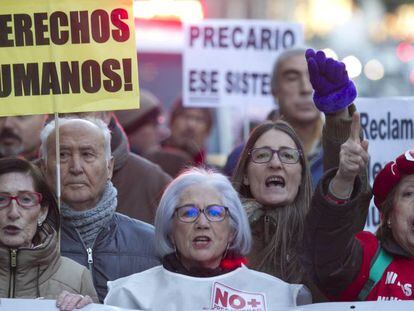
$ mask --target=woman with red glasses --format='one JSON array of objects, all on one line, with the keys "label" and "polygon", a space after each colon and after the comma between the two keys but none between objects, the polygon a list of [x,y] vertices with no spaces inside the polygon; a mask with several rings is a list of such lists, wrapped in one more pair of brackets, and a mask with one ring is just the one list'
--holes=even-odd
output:
[{"label": "woman with red glasses", "polygon": [[58,307],[63,310],[70,310],[97,300],[97,295],[92,282],[91,276],[86,268],[65,257],[60,257],[58,234],[60,221],[57,203],[52,191],[48,187],[39,169],[26,160],[15,158],[0,159],[0,297],[7,298],[34,298],[59,299]]},{"label": "woman with red glasses", "polygon": [[156,247],[163,258],[163,265],[108,283],[109,291],[104,303],[129,309],[158,310],[185,310],[230,309],[275,310],[288,308],[297,304],[310,303],[310,296],[301,285],[289,284],[269,275],[246,268],[243,256],[249,252],[251,244],[251,235],[247,217],[236,192],[227,178],[221,174],[194,168],[178,176],[167,188],[162,196],[155,220]]}]

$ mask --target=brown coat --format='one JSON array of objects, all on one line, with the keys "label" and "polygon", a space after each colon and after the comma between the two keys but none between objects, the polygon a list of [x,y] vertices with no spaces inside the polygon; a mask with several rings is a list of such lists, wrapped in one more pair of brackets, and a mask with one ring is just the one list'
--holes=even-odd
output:
[{"label": "brown coat", "polygon": [[[350,128],[352,121],[352,116],[356,109],[353,103],[348,108],[349,113],[351,116],[347,117],[337,118],[327,115],[325,125],[323,131],[323,141],[324,155],[323,159],[324,165],[324,173],[339,166],[339,158],[341,145],[348,139],[350,132]],[[370,199],[372,192],[368,176],[368,170],[366,169],[360,176],[361,182],[361,186],[360,190],[362,195],[357,198],[358,202],[357,203],[358,216],[354,221],[354,232],[356,233],[364,229],[367,216]],[[363,138],[363,133],[361,129],[360,137]]]},{"label": "brown coat", "polygon": [[76,294],[89,295],[96,303],[98,300],[97,296],[90,273],[87,269],[70,259],[60,256],[57,235],[56,231],[45,223],[38,235],[40,240],[39,245],[33,248],[10,249],[6,247],[0,247],[0,297],[5,298],[35,298],[42,297],[46,299],[56,299],[63,290]]},{"label": "brown coat", "polygon": [[[321,240],[315,240],[315,234],[312,230],[316,231],[315,210],[317,210],[321,201],[326,202],[323,198],[327,191],[328,184],[335,174],[339,164],[340,146],[349,138],[352,117],[337,118],[332,116],[327,116],[325,125],[323,130],[324,164],[324,169],[325,173],[314,193],[311,205],[311,209],[306,218],[305,225],[304,241],[301,251],[302,263],[315,284],[324,289],[326,293],[331,294],[336,291],[326,291],[326,286],[316,277],[315,266],[318,264],[322,270],[332,272],[331,277],[332,285],[332,289],[336,286],[342,288],[344,282],[338,283],[332,275],[338,271],[333,272],[330,270],[333,265],[340,265],[344,263],[337,260],[345,249],[351,253],[360,252],[356,247],[348,245],[346,247],[336,238]],[[354,193],[351,201],[340,207],[347,210],[351,213],[353,221],[341,226],[344,217],[340,217],[333,220],[329,217],[334,214],[327,209],[318,214],[325,223],[333,228],[332,233],[325,228],[317,233],[321,236],[328,236],[339,233],[345,230],[347,234],[352,235],[364,229],[370,201],[372,196],[371,187],[369,183],[367,169],[357,177],[357,179],[354,189]],[[326,245],[337,246],[332,248],[328,257],[328,253],[321,252],[319,248],[326,249]],[[345,273],[350,281],[354,277],[345,268],[340,271]],[[350,116],[356,111],[355,106],[351,104],[348,108]],[[357,253],[355,261],[349,262],[347,264],[353,265],[360,259]],[[329,206],[333,206],[333,204],[325,203]],[[363,134],[361,130],[361,139]],[[349,206],[352,206],[352,212]],[[320,261],[315,263],[316,259]]]},{"label": "brown coat", "polygon": [[171,181],[171,177],[167,174],[157,165],[141,157],[130,152],[128,142],[125,134],[113,118],[109,126],[112,133],[111,147],[115,162],[112,181],[118,192],[118,203],[117,212],[142,221],[152,224],[154,223],[155,215],[159,200],[167,184]]},{"label": "brown coat", "polygon": [[[329,184],[336,173],[336,169],[332,169],[326,173],[315,191],[312,201],[312,206],[306,218],[302,262],[316,284],[320,288],[327,294],[334,297],[337,296],[349,286],[357,275],[361,267],[363,256],[363,248],[356,238],[354,238],[357,229],[355,226],[356,220],[360,220],[362,207],[368,208],[372,196],[370,192],[363,192],[361,178],[357,178],[354,185],[354,190],[351,199],[346,203],[342,205],[338,205],[325,199]],[[387,251],[401,255],[389,247],[382,245]]]},{"label": "brown coat", "polygon": [[[322,140],[324,151],[323,155],[324,169],[325,172],[339,165],[339,156],[341,144],[345,142],[349,136],[352,120],[352,116],[344,117],[340,117],[332,115],[326,115],[326,121],[323,130]],[[267,230],[270,234],[275,231],[275,227],[271,217],[269,217],[268,231],[265,227],[264,216],[261,216],[255,224],[251,226],[253,239],[253,245],[252,250],[249,256],[250,262],[254,265],[257,260],[261,260],[261,254],[269,244],[265,240]],[[365,195],[359,197],[357,202],[358,208],[358,213],[353,226],[355,232],[363,230],[365,224],[368,204],[371,191],[366,173],[361,175],[362,182],[359,188]],[[292,275],[292,279],[298,279],[309,287],[312,293],[314,302],[322,302],[327,300],[317,288],[313,281],[307,273],[298,269],[294,275]],[[272,266],[261,270],[262,271],[278,277],[281,275],[281,266]],[[303,237],[299,237],[299,245],[292,245],[296,248],[292,251],[298,256],[303,252],[301,243]],[[355,105],[348,106],[349,116],[355,112]]]}]

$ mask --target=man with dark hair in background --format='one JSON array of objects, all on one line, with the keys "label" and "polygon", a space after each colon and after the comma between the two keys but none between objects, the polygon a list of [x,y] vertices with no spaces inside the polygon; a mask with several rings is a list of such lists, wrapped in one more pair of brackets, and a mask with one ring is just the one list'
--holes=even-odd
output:
[{"label": "man with dark hair in background", "polygon": [[148,153],[161,149],[161,141],[165,139],[168,135],[168,130],[163,125],[162,105],[159,99],[155,95],[148,91],[140,89],[140,105],[139,109],[122,110],[118,110],[114,112],[118,120],[128,137],[128,140],[130,144],[131,151],[146,158]]},{"label": "man with dark hair in background", "polygon": [[28,160],[32,160],[37,158],[40,144],[40,133],[46,121],[47,115],[29,115],[25,116],[16,116],[0,117],[0,156],[4,157],[9,156],[21,156]]},{"label": "man with dark hair in background", "polygon": [[207,164],[206,157],[206,149],[207,141],[213,125],[213,113],[210,108],[188,107],[183,107],[182,99],[180,96],[173,104],[171,109],[169,121],[171,136],[162,142],[162,150],[149,154],[148,158],[152,161],[158,164],[166,171],[170,173],[173,177],[177,176],[180,172],[188,166],[203,166]]}]

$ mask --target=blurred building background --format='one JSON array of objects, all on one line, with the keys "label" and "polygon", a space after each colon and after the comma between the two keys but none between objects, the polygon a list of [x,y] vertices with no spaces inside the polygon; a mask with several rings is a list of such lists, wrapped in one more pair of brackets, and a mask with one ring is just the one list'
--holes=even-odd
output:
[{"label": "blurred building background", "polygon": [[[140,83],[141,87],[148,89],[156,94],[162,101],[167,111],[170,105],[181,90],[182,85],[181,66],[181,54],[183,49],[182,22],[206,19],[259,19],[298,22],[304,25],[306,46],[318,49],[324,49],[328,55],[344,62],[350,75],[357,85],[359,96],[370,97],[403,96],[414,96],[414,1],[394,0],[135,0],[134,7],[137,29],[137,43]],[[240,125],[228,125],[235,120],[234,112],[219,108],[216,113],[217,125],[213,132],[209,149],[211,153],[227,154],[240,139]]]},{"label": "blurred building background", "polygon": [[286,21],[295,21],[304,24],[306,41],[309,46],[319,49],[330,49],[332,55],[345,62],[349,72],[357,83],[360,96],[414,96],[414,1],[394,0],[203,0],[209,18],[227,18],[270,19]]}]

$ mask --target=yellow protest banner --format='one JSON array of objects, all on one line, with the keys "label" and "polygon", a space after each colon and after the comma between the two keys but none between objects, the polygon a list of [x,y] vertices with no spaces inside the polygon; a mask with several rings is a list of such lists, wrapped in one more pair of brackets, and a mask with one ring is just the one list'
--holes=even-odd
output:
[{"label": "yellow protest banner", "polygon": [[0,11],[0,116],[38,114],[61,112],[97,111],[138,108],[139,89],[138,84],[138,70],[135,39],[135,26],[132,6],[134,0],[1,0]]}]

